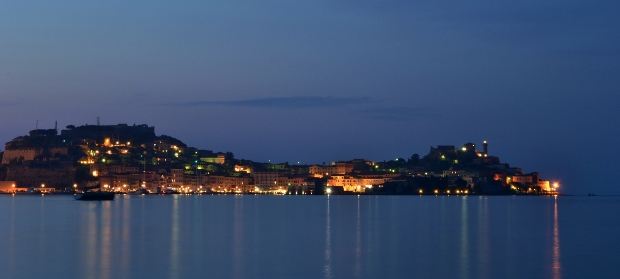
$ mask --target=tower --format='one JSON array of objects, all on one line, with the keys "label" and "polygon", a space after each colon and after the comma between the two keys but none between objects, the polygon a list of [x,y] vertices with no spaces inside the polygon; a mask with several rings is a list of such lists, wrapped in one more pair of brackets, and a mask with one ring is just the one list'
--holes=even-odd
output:
[{"label": "tower", "polygon": [[486,140],[484,141],[483,142],[483,152],[484,154],[488,154],[488,144]]}]

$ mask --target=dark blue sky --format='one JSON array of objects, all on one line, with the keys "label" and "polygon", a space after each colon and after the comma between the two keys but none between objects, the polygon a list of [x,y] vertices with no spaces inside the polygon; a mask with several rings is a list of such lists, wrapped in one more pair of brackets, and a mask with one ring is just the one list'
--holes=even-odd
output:
[{"label": "dark blue sky", "polygon": [[56,119],[60,126],[94,124],[98,115],[102,124],[145,123],[156,127],[156,132],[180,138],[192,146],[219,151],[230,151],[244,159],[315,163],[362,158],[380,161],[426,153],[431,145],[489,141],[489,152],[526,171],[540,171],[544,178],[560,180],[565,193],[620,194],[616,174],[620,169],[620,95],[620,1],[521,1],[514,3],[475,0],[471,1],[275,1],[4,1],[0,3],[0,142],[6,142],[33,129],[37,120],[41,128],[52,128]]}]

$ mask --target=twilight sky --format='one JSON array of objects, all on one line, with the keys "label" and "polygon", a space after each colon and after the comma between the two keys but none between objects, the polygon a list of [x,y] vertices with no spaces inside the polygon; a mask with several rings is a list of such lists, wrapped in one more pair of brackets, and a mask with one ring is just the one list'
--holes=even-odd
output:
[{"label": "twilight sky", "polygon": [[56,119],[60,126],[94,124],[98,115],[102,124],[145,123],[156,127],[156,133],[178,137],[191,146],[218,151],[233,151],[236,157],[258,161],[316,163],[363,158],[379,161],[428,153],[430,146],[489,141],[489,152],[527,172],[540,171],[544,179],[560,180],[565,194],[620,194],[616,175],[620,169],[620,111],[620,1],[574,1],[528,0],[514,2],[474,0],[470,1],[362,0],[316,1],[208,1],[77,1],[1,0],[0,5],[0,142],[4,143],[35,128],[38,119],[40,128],[52,128]]}]

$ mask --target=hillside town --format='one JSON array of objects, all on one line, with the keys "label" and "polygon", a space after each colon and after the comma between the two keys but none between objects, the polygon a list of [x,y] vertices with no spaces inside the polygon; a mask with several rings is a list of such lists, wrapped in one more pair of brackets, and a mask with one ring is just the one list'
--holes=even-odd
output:
[{"label": "hillside town", "polygon": [[483,141],[480,149],[473,143],[467,143],[461,146],[441,145],[430,147],[429,153],[423,156],[415,154],[408,157],[379,162],[362,159],[308,165],[285,162],[281,163],[259,162],[235,158],[232,152],[218,152],[186,146],[181,140],[165,135],[156,136],[154,126],[118,124],[114,125],[69,125],[64,129],[37,129],[6,143],[4,151],[0,153],[0,192],[8,193],[59,192],[75,192],[93,189],[120,193],[183,194],[277,194],[281,195],[366,194],[462,195],[483,194],[557,194],[558,184],[541,178],[538,172],[524,173],[522,169],[500,162],[500,158],[488,152],[488,143]]}]

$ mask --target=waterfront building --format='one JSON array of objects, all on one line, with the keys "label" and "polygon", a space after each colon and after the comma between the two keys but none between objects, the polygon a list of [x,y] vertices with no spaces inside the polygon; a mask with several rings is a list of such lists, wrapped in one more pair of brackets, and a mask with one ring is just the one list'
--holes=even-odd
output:
[{"label": "waterfront building", "polygon": [[253,174],[255,186],[260,191],[262,191],[277,190],[278,184],[278,172],[274,171],[255,171]]}]

